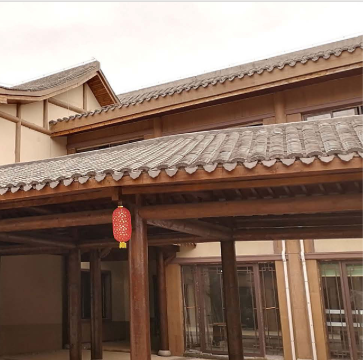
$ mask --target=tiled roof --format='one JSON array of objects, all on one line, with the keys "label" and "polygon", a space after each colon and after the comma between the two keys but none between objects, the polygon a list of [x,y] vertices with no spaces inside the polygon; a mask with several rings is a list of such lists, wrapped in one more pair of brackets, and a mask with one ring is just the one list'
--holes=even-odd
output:
[{"label": "tiled roof", "polygon": [[9,191],[15,192],[20,189],[26,191],[33,188],[40,190],[46,186],[55,187],[62,182],[66,186],[74,181],[84,184],[91,178],[101,181],[108,175],[118,182],[125,174],[136,180],[144,171],[154,178],[164,171],[172,178],[179,170],[192,174],[198,169],[203,169],[208,172],[213,172],[217,166],[223,166],[228,172],[240,165],[248,169],[252,169],[259,163],[267,167],[273,166],[278,161],[290,167],[297,159],[308,165],[315,161],[331,162],[336,156],[347,162],[355,156],[363,156],[363,115],[354,116],[331,119],[250,127],[243,127],[175,135],[137,142],[118,146],[102,150],[98,150],[34,162],[14,164],[0,167],[0,196]]},{"label": "tiled roof", "polygon": [[97,60],[92,62],[75,67],[47,76],[34,80],[18,85],[11,87],[1,87],[10,90],[29,91],[31,92],[49,89],[63,85],[78,78],[82,77],[89,73],[96,71],[100,69],[100,64]]},{"label": "tiled roof", "polygon": [[353,38],[331,43],[266,59],[200,75],[155,86],[118,95],[121,105],[112,105],[90,112],[56,120],[52,120],[49,124],[54,124],[61,121],[67,121],[79,118],[86,117],[118,108],[126,107],[138,104],[155,99],[162,98],[187,91],[195,90],[202,87],[213,86],[218,84],[222,84],[227,81],[235,81],[243,78],[247,76],[250,77],[256,74],[261,74],[266,71],[271,72],[275,69],[282,70],[285,66],[293,67],[298,63],[304,64],[310,61],[316,62],[320,59],[328,59],[332,56],[338,57],[344,52],[352,53],[358,48],[363,49],[363,35]]}]

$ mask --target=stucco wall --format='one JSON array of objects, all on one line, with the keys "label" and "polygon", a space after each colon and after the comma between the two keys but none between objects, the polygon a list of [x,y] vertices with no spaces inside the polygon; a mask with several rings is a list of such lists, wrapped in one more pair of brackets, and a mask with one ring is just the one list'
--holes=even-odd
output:
[{"label": "stucco wall", "polygon": [[363,239],[324,239],[314,240],[314,247],[316,252],[338,252],[359,251],[363,251]]},{"label": "stucco wall", "polygon": [[[220,242],[214,242],[212,243],[203,243],[199,244],[194,248],[185,247],[181,247],[180,252],[177,253],[177,258],[191,258],[214,257],[221,257],[220,248]],[[274,253],[273,242],[271,241],[253,241],[249,242],[236,242],[236,256],[247,255],[268,255]]]},{"label": "stucco wall", "polygon": [[22,104],[20,107],[21,114],[21,118],[42,127],[43,125],[43,106],[44,106],[42,101],[38,102],[36,102],[28,104]]},{"label": "stucco wall", "polygon": [[31,161],[45,159],[68,154],[66,153],[66,139],[62,138],[54,140],[49,136],[25,127],[22,127],[21,145],[20,158],[21,162]]},{"label": "stucco wall", "polygon": [[0,165],[3,165],[15,162],[15,140],[16,124],[1,118],[0,119]]},{"label": "stucco wall", "polygon": [[55,99],[58,99],[65,102],[81,108],[83,107],[83,85],[81,85],[75,88],[64,92],[58,95],[54,96]]},{"label": "stucco wall", "polygon": [[48,119],[51,120],[56,120],[60,118],[67,117],[72,115],[76,115],[76,113],[70,110],[66,109],[63,108],[53,104],[48,103]]},{"label": "stucco wall", "polygon": [[36,256],[17,256],[1,257],[1,272],[0,279],[1,283],[0,302],[0,354],[7,354],[60,349],[62,345],[62,272],[63,266],[62,257],[49,255],[40,255]]}]

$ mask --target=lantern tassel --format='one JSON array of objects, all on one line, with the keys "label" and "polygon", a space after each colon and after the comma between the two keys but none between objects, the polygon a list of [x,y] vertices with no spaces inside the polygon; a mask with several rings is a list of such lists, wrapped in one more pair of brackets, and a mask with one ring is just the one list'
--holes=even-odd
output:
[{"label": "lantern tassel", "polygon": [[127,244],[124,242],[120,242],[119,244],[119,248],[122,249],[126,249],[127,248]]}]

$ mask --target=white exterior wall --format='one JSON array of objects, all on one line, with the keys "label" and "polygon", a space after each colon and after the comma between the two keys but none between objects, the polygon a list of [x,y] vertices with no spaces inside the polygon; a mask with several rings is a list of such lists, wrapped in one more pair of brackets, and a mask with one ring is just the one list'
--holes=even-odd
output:
[{"label": "white exterior wall", "polygon": [[[38,131],[22,126],[21,131],[20,160],[22,162],[40,160],[65,155],[67,154],[66,143],[66,138],[61,138],[53,139],[49,136]],[[15,150],[16,124],[0,117],[0,166],[13,163],[15,162]],[[43,127],[44,105],[42,100],[37,102],[26,104],[20,104],[20,110],[21,118],[40,127]],[[54,98],[68,103],[81,108],[83,107],[83,85],[79,86],[56,96]],[[53,120],[77,114],[68,109],[48,103],[48,121]],[[88,110],[92,110],[101,107],[88,85],[86,85],[87,89],[87,98]],[[17,114],[17,104],[0,104],[0,111],[16,116]]]}]

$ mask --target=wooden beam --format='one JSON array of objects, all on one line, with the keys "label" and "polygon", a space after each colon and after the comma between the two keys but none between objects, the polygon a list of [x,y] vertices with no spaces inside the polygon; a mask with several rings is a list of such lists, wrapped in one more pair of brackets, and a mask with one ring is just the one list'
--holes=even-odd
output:
[{"label": "wooden beam", "polygon": [[37,230],[44,229],[73,227],[90,225],[107,224],[112,222],[112,215],[113,209],[106,209],[108,210],[89,211],[70,213],[56,214],[40,216],[35,216],[23,218],[19,222],[19,218],[8,219],[0,220],[0,233],[19,231]]},{"label": "wooden beam", "polygon": [[[147,231],[146,222],[140,217],[136,210],[134,219],[135,227],[129,249],[130,305],[130,340],[131,360],[151,360],[150,332],[149,294],[148,269],[148,254]],[[136,202],[136,206],[140,208],[141,200],[137,195]]]},{"label": "wooden beam", "polygon": [[4,234],[0,234],[0,242],[13,243],[20,244],[24,244],[36,246],[47,246],[53,248],[55,247],[63,249],[75,249],[76,247],[73,243],[56,241],[57,240],[48,239],[46,240],[37,238],[18,235]]},{"label": "wooden beam", "polygon": [[47,99],[43,101],[43,125],[44,129],[48,130],[49,128],[49,103],[48,99]]},{"label": "wooden beam", "polygon": [[187,219],[213,217],[245,216],[262,215],[304,214],[315,213],[329,213],[349,211],[361,211],[363,207],[361,197],[353,193],[348,195],[337,195],[290,198],[277,199],[215,202],[211,202],[191,204],[177,204],[165,205],[145,206],[139,209],[139,213],[141,217],[148,220],[159,219]]},{"label": "wooden beam", "polygon": [[90,253],[90,267],[91,289],[90,298],[91,296],[91,360],[103,360],[102,335],[102,296],[101,273],[101,259],[100,254],[98,250],[92,250]]},{"label": "wooden beam", "polygon": [[80,251],[78,249],[70,251],[68,258],[68,298],[69,320],[69,349],[70,353],[69,360],[82,360],[82,331],[81,308],[81,262]]},{"label": "wooden beam", "polygon": [[16,200],[16,201],[0,203],[0,210],[30,207],[44,206],[49,205],[69,203],[73,203],[83,201],[89,201],[93,200],[106,199],[111,197],[111,192],[112,188],[108,189],[104,189],[96,191],[82,192],[77,194],[67,195],[48,197],[41,197],[32,199],[24,200]]},{"label": "wooden beam", "polygon": [[191,220],[187,221],[183,220],[175,220],[171,221],[165,220],[149,220],[146,224],[167,229],[187,234],[218,239],[229,240],[232,238],[232,234],[231,230],[223,226],[221,226],[196,220]]},{"label": "wooden beam", "polygon": [[[234,241],[263,241],[272,240],[309,238],[312,239],[333,239],[356,238],[362,238],[362,225],[357,226],[333,226],[313,227],[277,228],[269,228],[237,230],[234,235]],[[150,237],[148,242],[149,246],[164,246],[172,244],[182,244],[215,242],[216,238],[206,237],[201,237],[179,236],[175,237],[170,235],[169,236]]]},{"label": "wooden beam", "polygon": [[236,258],[235,245],[234,241],[221,242],[222,273],[223,281],[223,292],[225,311],[225,316],[227,329],[228,359],[233,360],[243,360],[244,358],[243,354],[242,335],[241,312],[240,308],[239,293]]},{"label": "wooden beam", "polygon": [[64,249],[64,248],[45,246],[46,247],[22,246],[12,245],[10,246],[0,246],[0,255],[28,255],[33,254],[31,255],[48,254],[59,255],[68,253],[68,250]]},{"label": "wooden beam", "polygon": [[165,267],[164,254],[162,249],[157,249],[157,259],[158,281],[158,298],[159,302],[160,336],[160,343],[158,355],[163,356],[170,356],[171,354],[169,347],[168,323],[167,308],[167,295],[166,282]]},{"label": "wooden beam", "polygon": [[88,88],[87,83],[84,83],[83,86],[83,109],[86,111],[88,111]]},{"label": "wooden beam", "polygon": [[55,98],[49,98],[48,100],[50,104],[52,104],[72,111],[78,113],[84,113],[88,111],[83,108],[81,108],[71,104]]},{"label": "wooden beam", "polygon": [[0,117],[13,122],[16,123],[22,122],[21,123],[22,125],[30,129],[40,132],[44,134],[50,135],[52,133],[48,130],[44,129],[44,128],[27,121],[16,116],[11,115],[2,111],[0,111]]},{"label": "wooden beam", "polygon": [[192,184],[184,184],[164,186],[150,185],[152,186],[129,186],[123,188],[123,194],[146,194],[169,193],[178,193],[200,191],[208,191],[226,189],[242,189],[251,188],[278,187],[299,185],[303,184],[304,185],[326,183],[330,183],[356,181],[362,181],[363,175],[361,171],[344,175],[344,180],[342,180],[342,175],[340,174],[325,175],[305,176],[292,178],[288,177],[272,179],[234,181],[212,182],[207,182]]}]

